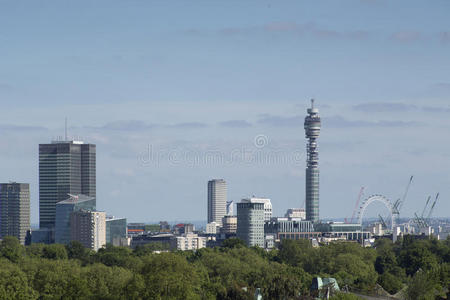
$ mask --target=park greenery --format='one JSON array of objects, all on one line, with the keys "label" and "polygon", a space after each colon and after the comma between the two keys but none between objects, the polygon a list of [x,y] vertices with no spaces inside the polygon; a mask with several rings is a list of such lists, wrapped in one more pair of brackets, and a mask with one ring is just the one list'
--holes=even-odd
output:
[{"label": "park greenery", "polygon": [[[161,245],[151,244],[132,249],[107,245],[96,253],[84,248],[80,243],[72,242],[68,245],[54,244],[50,245],[34,244],[24,247],[14,238],[6,236],[0,244],[0,299],[253,299],[256,287],[261,289],[264,299],[311,299],[310,289],[312,278],[316,276],[336,278],[340,286],[360,294],[370,293],[378,284],[391,294],[402,292],[404,299],[447,299],[450,280],[450,239],[439,241],[435,239],[417,239],[407,236],[395,243],[387,239],[378,240],[374,248],[363,248],[358,243],[342,242],[313,248],[308,240],[283,240],[278,249],[268,251],[255,247],[248,248],[238,239],[227,239],[221,247],[201,249],[197,251],[158,252]],[[355,295],[343,293],[335,295],[333,299],[358,299]]]}]

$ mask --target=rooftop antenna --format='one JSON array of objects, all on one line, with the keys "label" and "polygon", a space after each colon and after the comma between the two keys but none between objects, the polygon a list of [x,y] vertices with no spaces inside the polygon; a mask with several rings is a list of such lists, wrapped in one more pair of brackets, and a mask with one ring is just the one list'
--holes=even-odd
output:
[{"label": "rooftop antenna", "polygon": [[65,141],[67,141],[67,117],[65,117]]},{"label": "rooftop antenna", "polygon": [[311,101],[311,107],[313,110],[314,106],[314,98],[312,98]]}]

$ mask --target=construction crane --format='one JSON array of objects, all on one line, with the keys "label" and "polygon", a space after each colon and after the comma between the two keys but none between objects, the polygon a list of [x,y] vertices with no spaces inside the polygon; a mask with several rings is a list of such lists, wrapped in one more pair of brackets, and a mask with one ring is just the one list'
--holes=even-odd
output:
[{"label": "construction crane", "polygon": [[429,226],[431,216],[437,201],[439,197],[439,193],[437,193],[434,200],[429,209],[428,213],[426,217],[424,217],[426,211],[431,199],[431,196],[428,197],[424,208],[421,215],[419,217],[416,212],[415,215],[415,221],[419,228],[425,228]]},{"label": "construction crane", "polygon": [[427,199],[425,206],[422,212],[421,216],[422,220],[425,213],[426,209],[427,208],[429,203],[431,199],[431,194]]},{"label": "construction crane", "polygon": [[388,228],[386,223],[382,216],[379,214],[379,219],[383,227],[384,228]]},{"label": "construction crane", "polygon": [[[354,208],[350,222],[351,223],[353,223],[354,218],[356,214],[357,209],[358,209],[361,198],[363,196],[365,187],[361,187],[360,191],[358,195],[357,201]],[[347,222],[348,224],[347,219],[344,219],[346,220],[346,224]]]},{"label": "construction crane", "polygon": [[394,204],[393,206],[393,210],[395,214],[400,214],[400,211],[405,201],[409,190],[414,177],[415,176],[411,175],[408,183],[402,198],[397,199]]},{"label": "construction crane", "polygon": [[432,204],[426,219],[428,223],[429,223],[431,216],[437,201],[439,197],[439,193],[437,193],[434,201],[433,204]]}]

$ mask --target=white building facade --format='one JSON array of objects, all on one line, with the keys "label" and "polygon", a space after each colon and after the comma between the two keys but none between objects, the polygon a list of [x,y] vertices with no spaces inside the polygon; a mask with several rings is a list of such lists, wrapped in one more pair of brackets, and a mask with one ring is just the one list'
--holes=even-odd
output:
[{"label": "white building facade", "polygon": [[241,203],[260,203],[264,204],[264,221],[270,221],[272,217],[272,207],[271,200],[267,198],[263,198],[251,197],[252,198],[248,198],[242,199]]},{"label": "white building facade", "polygon": [[186,234],[181,236],[177,236],[176,239],[177,250],[185,251],[186,250],[195,250],[203,248],[207,247],[206,246],[206,241],[207,241],[206,237],[201,237],[196,234],[192,233],[191,233]]}]

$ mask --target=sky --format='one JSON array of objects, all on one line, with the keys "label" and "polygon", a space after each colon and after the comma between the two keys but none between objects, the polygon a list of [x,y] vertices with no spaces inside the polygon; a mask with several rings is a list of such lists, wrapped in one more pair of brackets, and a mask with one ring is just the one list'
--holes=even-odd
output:
[{"label": "sky", "polygon": [[[64,117],[68,118],[68,136],[97,145],[97,208],[117,217],[124,217],[133,222],[156,222],[162,220],[205,220],[207,211],[207,180],[224,177],[228,184],[228,200],[236,201],[253,195],[272,199],[274,215],[282,216],[287,209],[304,205],[306,145],[303,122],[310,99],[315,98],[323,120],[319,141],[320,173],[320,214],[322,218],[351,217],[361,186],[365,187],[364,199],[373,194],[381,194],[394,201],[402,196],[411,175],[415,177],[400,215],[407,217],[422,211],[428,196],[441,192],[433,216],[448,217],[450,210],[450,23],[450,2],[361,0],[349,1],[4,1],[0,1],[0,181],[30,182],[32,223],[38,223],[38,145],[64,136]],[[382,205],[375,204],[367,210],[367,217],[385,213]]]}]

